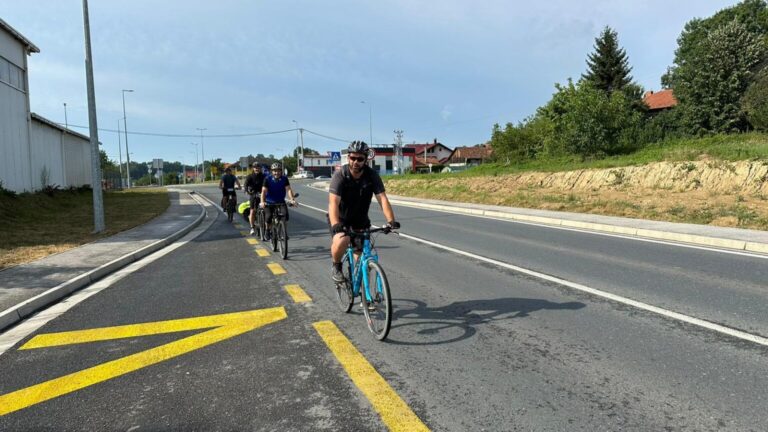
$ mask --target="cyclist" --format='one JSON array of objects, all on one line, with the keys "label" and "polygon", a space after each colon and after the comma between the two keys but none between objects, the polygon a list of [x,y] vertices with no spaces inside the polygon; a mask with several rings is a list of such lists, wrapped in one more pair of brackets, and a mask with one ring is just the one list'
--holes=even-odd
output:
[{"label": "cyclist", "polygon": [[283,175],[282,165],[278,162],[271,164],[271,174],[264,179],[259,206],[265,210],[266,232],[267,236],[271,235],[271,224],[273,211],[277,210],[277,206],[282,208],[280,209],[285,216],[285,221],[288,222],[288,213],[286,203],[286,193],[289,198],[288,202],[292,205],[295,204],[294,192],[293,192],[287,177]]},{"label": "cyclist", "polygon": [[231,168],[227,167],[225,170],[225,174],[221,177],[219,184],[219,188],[222,189],[222,198],[221,203],[222,209],[226,209],[226,202],[227,198],[234,199],[236,205],[236,195],[234,191],[241,188],[239,181],[236,176],[233,175]]},{"label": "cyclist", "polygon": [[252,209],[249,216],[249,220],[251,228],[250,233],[252,236],[255,232],[255,211],[257,208],[260,200],[261,190],[263,185],[264,177],[265,177],[262,171],[261,166],[258,162],[254,162],[252,165],[253,172],[245,180],[245,192],[250,195],[250,209]]},{"label": "cyclist", "polygon": [[371,223],[368,215],[371,199],[375,195],[390,228],[395,229],[400,228],[399,222],[395,221],[394,213],[386,195],[384,186],[379,174],[366,164],[369,152],[369,146],[364,141],[353,141],[348,147],[348,163],[334,173],[330,183],[328,215],[332,238],[331,252],[332,258],[332,278],[336,283],[344,280],[341,261],[351,238],[345,233],[349,230],[362,230],[370,227]]}]

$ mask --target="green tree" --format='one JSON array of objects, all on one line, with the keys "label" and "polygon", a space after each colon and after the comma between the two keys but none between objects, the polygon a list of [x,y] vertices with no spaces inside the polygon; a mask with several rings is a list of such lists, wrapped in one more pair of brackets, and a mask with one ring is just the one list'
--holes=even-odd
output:
[{"label": "green tree", "polygon": [[768,131],[768,67],[764,67],[746,91],[741,103],[742,111],[750,124],[755,129],[763,131]]},{"label": "green tree", "polygon": [[701,43],[699,55],[678,69],[674,89],[683,113],[683,122],[691,133],[698,134],[709,132],[731,132],[745,129],[747,123],[741,105],[741,101],[754,76],[756,69],[764,58],[766,53],[764,38],[747,30],[747,26],[735,20],[712,31]]},{"label": "green tree", "polygon": [[619,46],[618,33],[606,25],[599,37],[595,39],[594,52],[589,55],[587,61],[588,71],[582,75],[582,79],[590,83],[596,88],[609,93],[618,90],[622,90],[632,82],[631,70],[625,50]]},{"label": "green tree", "polygon": [[678,40],[674,63],[662,78],[662,86],[673,89],[680,103],[681,119],[688,132],[698,134],[710,132],[726,132],[745,129],[747,124],[740,102],[760,63],[765,57],[765,41],[768,34],[768,7],[764,0],[747,0],[720,11],[707,19],[694,19],[687,23]]}]

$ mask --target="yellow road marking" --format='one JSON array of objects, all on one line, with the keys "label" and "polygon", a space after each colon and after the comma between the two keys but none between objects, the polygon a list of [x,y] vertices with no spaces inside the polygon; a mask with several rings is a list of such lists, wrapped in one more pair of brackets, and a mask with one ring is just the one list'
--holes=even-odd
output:
[{"label": "yellow road marking", "polygon": [[257,239],[253,238],[247,238],[246,240],[249,244],[254,245],[258,245],[259,243]]},{"label": "yellow road marking", "polygon": [[277,275],[286,274],[287,272],[280,264],[276,263],[270,263],[267,265],[274,275]]},{"label": "yellow road marking", "polygon": [[0,416],[49,400],[178,356],[227,339],[286,318],[287,315],[283,307],[167,321],[37,335],[19,349],[23,350],[116,339],[211,328],[210,330],[163,345],[41,383],[0,396]]},{"label": "yellow road marking", "polygon": [[256,247],[258,248],[255,248],[256,253],[261,257],[266,257],[270,256],[270,252],[265,249],[260,247]]},{"label": "yellow road marking", "polygon": [[284,285],[285,290],[287,291],[294,301],[296,303],[311,302],[312,300],[300,286],[296,284]]},{"label": "yellow road marking", "polygon": [[247,231],[240,231],[241,235],[246,236],[247,236],[251,234]]},{"label": "yellow road marking", "polygon": [[379,374],[365,358],[352,344],[336,326],[333,322],[328,321],[312,323],[314,327],[328,346],[354,383],[362,392],[380,415],[383,421],[391,431],[430,431],[427,427]]}]

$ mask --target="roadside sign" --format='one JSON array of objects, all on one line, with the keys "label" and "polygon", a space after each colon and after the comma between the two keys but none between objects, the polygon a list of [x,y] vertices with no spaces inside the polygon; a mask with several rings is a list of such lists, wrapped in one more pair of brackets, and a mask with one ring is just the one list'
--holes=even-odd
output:
[{"label": "roadside sign", "polygon": [[341,160],[341,152],[329,152],[329,160],[331,163],[336,162],[340,162]]},{"label": "roadside sign", "polygon": [[155,158],[152,163],[152,168],[162,170],[163,168],[163,159]]}]

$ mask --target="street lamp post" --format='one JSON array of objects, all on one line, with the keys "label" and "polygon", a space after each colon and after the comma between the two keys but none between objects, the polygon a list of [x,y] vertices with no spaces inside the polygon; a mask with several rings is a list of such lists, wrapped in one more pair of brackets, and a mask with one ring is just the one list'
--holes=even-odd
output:
[{"label": "street lamp post", "polygon": [[198,143],[192,143],[190,144],[195,146],[195,152],[194,152],[196,157],[195,172],[195,182],[198,182],[199,180],[199,176],[198,167],[199,163],[197,150],[198,148]]},{"label": "street lamp post", "polygon": [[207,181],[207,176],[205,166],[204,146],[203,135],[203,131],[207,130],[207,128],[196,128],[199,132],[200,130],[201,146],[201,152],[202,160],[203,166],[202,164],[203,176],[203,181]]},{"label": "street lamp post", "polygon": [[65,102],[63,103],[65,118],[65,128],[68,128],[67,108],[67,103]]},{"label": "street lamp post", "polygon": [[122,97],[124,117],[123,120],[125,136],[126,145],[127,165],[127,175],[126,173],[127,181],[127,187],[131,188],[130,163],[130,156],[128,144],[127,124],[125,104],[125,92],[132,92],[135,90],[129,89],[122,89]]},{"label": "street lamp post", "polygon": [[369,109],[369,123],[370,141],[369,143],[372,148],[374,146],[372,134],[372,106],[371,104],[366,102],[367,101],[361,101],[361,104],[365,104],[368,105]]}]

